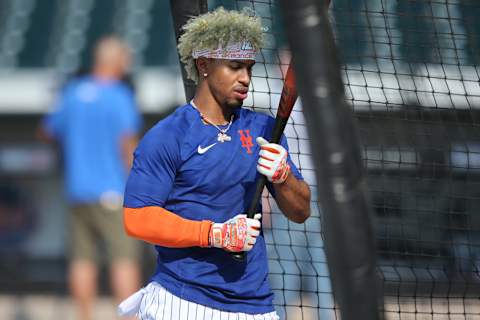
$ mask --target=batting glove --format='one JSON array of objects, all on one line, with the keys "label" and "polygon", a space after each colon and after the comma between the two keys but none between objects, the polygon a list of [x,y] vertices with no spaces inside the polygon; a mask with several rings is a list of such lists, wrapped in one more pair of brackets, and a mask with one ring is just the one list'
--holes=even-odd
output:
[{"label": "batting glove", "polygon": [[270,143],[262,137],[257,137],[256,141],[259,145],[261,149],[259,153],[259,157],[257,165],[257,171],[262,174],[266,176],[269,181],[273,183],[283,183],[287,178],[291,170],[287,160],[288,153],[284,147],[278,144]]},{"label": "batting glove", "polygon": [[260,232],[261,223],[260,222],[261,214],[256,214],[253,219],[247,218],[246,214],[240,214],[223,223],[216,223],[212,224],[209,235],[210,246],[212,247],[221,248],[227,251],[235,252],[246,251],[250,251],[253,247]]}]

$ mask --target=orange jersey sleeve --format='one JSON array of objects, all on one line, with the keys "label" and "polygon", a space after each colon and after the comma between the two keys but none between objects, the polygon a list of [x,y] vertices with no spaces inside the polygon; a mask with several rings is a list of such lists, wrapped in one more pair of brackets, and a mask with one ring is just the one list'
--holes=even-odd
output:
[{"label": "orange jersey sleeve", "polygon": [[156,206],[138,208],[124,208],[123,214],[126,233],[131,236],[156,245],[173,248],[198,247],[209,247],[209,233],[212,222],[207,220],[201,221],[197,221],[185,219],[163,208]]}]

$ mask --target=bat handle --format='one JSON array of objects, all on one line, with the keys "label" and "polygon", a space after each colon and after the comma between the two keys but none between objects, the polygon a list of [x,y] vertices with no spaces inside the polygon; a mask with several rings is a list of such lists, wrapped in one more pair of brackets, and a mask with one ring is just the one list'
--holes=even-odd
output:
[{"label": "bat handle", "polygon": [[[261,175],[257,181],[254,196],[251,201],[250,206],[247,212],[247,218],[248,218],[252,219],[255,215],[257,213],[258,203],[261,197],[262,192],[267,181],[267,179],[265,176]],[[245,260],[245,256],[246,256],[245,252],[237,252],[231,254],[233,259],[241,262]]]}]

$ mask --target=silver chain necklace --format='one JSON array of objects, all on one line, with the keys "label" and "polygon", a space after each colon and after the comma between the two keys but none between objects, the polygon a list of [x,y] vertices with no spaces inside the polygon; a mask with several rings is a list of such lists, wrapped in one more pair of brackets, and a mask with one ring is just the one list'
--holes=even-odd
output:
[{"label": "silver chain necklace", "polygon": [[233,122],[234,115],[232,114],[230,121],[228,125],[225,129],[222,129],[207,118],[205,116],[203,113],[201,113],[197,106],[194,103],[191,99],[190,103],[199,113],[203,121],[214,126],[219,132],[216,140],[222,143],[226,141],[231,141],[231,137],[227,135],[227,132],[230,128]]}]

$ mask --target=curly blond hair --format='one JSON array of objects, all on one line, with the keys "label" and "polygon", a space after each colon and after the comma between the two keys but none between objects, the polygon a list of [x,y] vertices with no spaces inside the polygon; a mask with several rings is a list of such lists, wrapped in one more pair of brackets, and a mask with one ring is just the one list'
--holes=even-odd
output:
[{"label": "curly blond hair", "polygon": [[194,50],[212,49],[216,49],[219,45],[223,47],[230,43],[246,41],[250,42],[254,49],[258,51],[262,45],[263,41],[262,28],[261,22],[259,17],[251,15],[246,11],[241,12],[225,10],[222,6],[213,11],[190,19],[183,27],[184,32],[179,40],[178,47],[180,59],[185,65],[185,69],[189,78],[198,84],[198,74],[192,54]]}]

